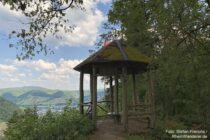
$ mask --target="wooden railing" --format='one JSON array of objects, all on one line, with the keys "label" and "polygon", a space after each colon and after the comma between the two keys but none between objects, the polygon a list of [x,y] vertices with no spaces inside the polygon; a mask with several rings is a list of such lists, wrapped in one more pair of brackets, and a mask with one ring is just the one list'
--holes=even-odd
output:
[{"label": "wooden railing", "polygon": [[146,103],[143,103],[135,105],[131,105],[127,108],[129,108],[128,113],[128,118],[132,120],[136,120],[136,121],[148,123],[148,127],[152,126],[151,125],[152,117],[153,113],[151,109],[152,108],[151,104]]},{"label": "wooden railing", "polygon": [[[87,106],[86,114],[91,114],[92,112],[92,102],[87,102],[82,104],[84,105],[82,106]],[[99,108],[103,111],[108,115],[107,113],[109,112],[109,111],[102,107],[100,104],[105,103],[110,103],[110,101],[98,101],[97,104],[98,109]]]}]

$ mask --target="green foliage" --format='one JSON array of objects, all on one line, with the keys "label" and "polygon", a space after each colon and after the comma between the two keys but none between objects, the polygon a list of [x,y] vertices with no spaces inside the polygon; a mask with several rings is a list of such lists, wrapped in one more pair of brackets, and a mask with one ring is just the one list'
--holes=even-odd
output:
[{"label": "green foliage", "polygon": [[5,5],[9,6],[11,10],[14,10],[19,11],[26,17],[28,18],[27,23],[22,24],[26,24],[25,28],[19,29],[21,30],[12,31],[10,35],[9,34],[9,38],[13,38],[17,42],[14,44],[10,44],[9,47],[13,47],[17,48],[18,52],[17,57],[19,60],[24,59],[28,59],[33,57],[41,52],[45,54],[50,53],[48,52],[53,53],[47,46],[44,42],[44,39],[50,34],[51,34],[58,39],[59,39],[63,38],[57,35],[57,33],[61,30],[67,32],[65,33],[70,32],[74,29],[74,25],[70,25],[65,23],[69,23],[70,19],[66,18],[65,17],[66,13],[64,11],[68,9],[72,9],[77,8],[81,9],[81,6],[83,2],[83,0],[67,0],[63,1],[59,0],[49,0],[51,1],[41,0],[37,1],[37,0],[24,1],[20,0],[1,0],[0,2],[4,5]]},{"label": "green foliage", "polygon": [[[210,30],[210,3],[207,1],[201,1],[193,0],[189,1],[177,0],[162,0],[150,1],[128,0],[126,1],[114,1],[111,9],[109,13],[109,23],[112,25],[119,26],[128,46],[132,47],[136,47],[140,50],[145,53],[153,59],[151,66],[156,67],[152,72],[154,77],[156,101],[156,114],[158,123],[156,131],[156,136],[164,136],[164,132],[160,132],[168,127],[183,128],[183,126],[192,129],[198,129],[209,130],[210,122],[209,118],[210,118],[210,93],[209,95],[210,87],[209,85],[210,81],[210,67],[209,63],[210,59],[210,38],[209,34]],[[142,87],[137,89],[141,97],[146,93],[148,79],[142,74],[137,81]],[[174,120],[168,122],[160,123],[167,120]]]},{"label": "green foliage", "polygon": [[20,109],[14,104],[6,100],[4,100],[1,96],[0,98],[0,121],[6,121],[11,117],[13,112],[16,111],[20,111]]},{"label": "green foliage", "polygon": [[24,140],[63,140],[84,139],[84,135],[85,136],[93,129],[92,125],[90,121],[86,116],[82,116],[80,115],[78,110],[74,109],[69,106],[67,106],[62,113],[55,113],[50,111],[50,110],[43,116],[38,116],[36,112],[36,108],[32,109],[26,109],[23,114],[14,113],[12,118],[9,120],[8,124],[8,128],[5,132],[5,140],[15,140],[19,139]]},{"label": "green foliage", "polygon": [[153,22],[150,16],[150,12],[149,9],[152,2],[153,1],[145,1],[133,0],[130,0],[126,1],[115,1],[113,4],[112,8],[109,12],[109,22],[113,24],[120,24],[121,28],[121,34],[124,34],[127,41],[127,45],[132,47],[136,47],[140,48],[141,52],[149,56],[151,55],[150,53],[152,49],[152,46],[157,39],[157,38],[154,33],[150,32],[151,27],[153,26]]}]

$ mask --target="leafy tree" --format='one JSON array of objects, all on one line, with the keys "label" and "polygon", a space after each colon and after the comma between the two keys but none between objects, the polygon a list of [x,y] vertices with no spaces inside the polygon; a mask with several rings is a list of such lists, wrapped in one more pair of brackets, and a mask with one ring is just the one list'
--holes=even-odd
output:
[{"label": "leafy tree", "polygon": [[[209,103],[210,99],[209,91],[210,75],[209,57],[210,51],[210,4],[208,0],[204,1],[190,0],[192,1],[174,0],[159,0],[155,1],[137,0],[118,1],[114,1],[111,9],[109,13],[109,23],[112,26],[120,27],[120,31],[126,41],[127,45],[138,48],[153,59],[152,65],[156,65],[156,69],[153,72],[155,80],[156,108],[159,120],[167,120],[174,119],[178,122],[180,121],[189,127],[199,127],[205,129],[209,126],[210,122],[208,118],[210,118],[210,112],[206,109],[210,107]],[[145,83],[146,78],[143,78],[138,81]]]},{"label": "leafy tree", "polygon": [[[17,42],[16,44],[10,44],[10,47],[13,47],[20,48],[21,52],[17,55],[18,60],[31,58],[37,54],[41,52],[48,53],[48,51],[52,52],[48,47],[47,49],[47,45],[43,43],[43,39],[50,33],[54,35],[57,38],[61,38],[55,34],[59,31],[63,29],[66,32],[70,32],[74,29],[74,24],[69,26],[70,22],[69,21],[71,20],[65,17],[66,13],[69,9],[73,9],[78,8],[83,9],[82,6],[83,0],[32,0],[28,1],[22,0],[1,0],[0,2],[4,5],[9,5],[11,10],[13,10],[20,11],[26,18],[27,16],[28,22],[26,23],[22,23],[26,25],[24,28],[18,31],[12,31],[10,35],[10,38],[14,37]],[[65,23],[69,23],[68,25]]]},{"label": "leafy tree", "polygon": [[85,116],[81,116],[78,110],[74,109],[69,106],[67,106],[63,112],[59,113],[51,112],[50,110],[43,116],[38,116],[36,112],[37,112],[36,108],[32,109],[26,109],[23,114],[14,113],[13,117],[12,117],[8,123],[8,127],[6,131],[5,132],[5,140],[15,140],[19,139],[24,140],[60,140],[85,139],[85,137],[92,129],[93,128],[90,120]]}]

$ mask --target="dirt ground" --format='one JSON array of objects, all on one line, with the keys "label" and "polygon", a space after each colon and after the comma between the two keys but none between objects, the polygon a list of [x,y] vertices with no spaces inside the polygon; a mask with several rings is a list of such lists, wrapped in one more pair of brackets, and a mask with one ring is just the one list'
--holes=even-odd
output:
[{"label": "dirt ground", "polygon": [[126,139],[122,136],[124,135],[123,130],[123,126],[120,124],[115,124],[113,120],[114,119],[105,119],[103,120],[98,120],[97,123],[97,129],[94,133],[89,136],[90,140],[124,140]]},{"label": "dirt ground", "polygon": [[[121,124],[116,124],[113,119],[107,119],[107,118],[105,119],[97,120],[97,130],[93,131],[95,132],[89,136],[89,139],[92,140],[126,140],[125,135],[126,135],[123,131],[123,125]],[[130,134],[138,134],[147,133],[148,129],[148,125],[147,122],[142,122],[133,120],[129,120],[128,127],[129,127],[128,132]]]}]

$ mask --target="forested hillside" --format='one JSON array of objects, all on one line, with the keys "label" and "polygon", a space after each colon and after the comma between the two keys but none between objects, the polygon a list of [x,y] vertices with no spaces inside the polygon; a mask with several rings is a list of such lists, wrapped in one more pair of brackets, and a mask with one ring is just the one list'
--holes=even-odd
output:
[{"label": "forested hillside", "polygon": [[5,121],[9,120],[12,115],[14,111],[20,111],[20,109],[13,103],[6,100],[1,97],[0,98],[0,121]]},{"label": "forested hillside", "polygon": [[[23,86],[25,87],[20,87],[6,88],[0,89],[0,96],[3,96],[1,95],[9,93],[12,94],[14,96],[19,96],[26,93],[30,91],[40,91],[44,92],[48,94],[54,94],[54,93],[59,91],[60,90],[49,89],[41,87],[35,86]],[[65,95],[72,94],[75,92],[73,91],[61,91],[64,92]]]},{"label": "forested hillside", "polygon": [[[1,96],[5,99],[14,103],[17,105],[21,106],[25,106],[44,105],[48,106],[46,105],[66,104],[66,103],[70,98],[75,104],[75,106],[78,102],[79,98],[79,91],[75,90],[56,90],[48,89],[40,87],[32,87],[30,86],[28,87],[8,88],[4,89],[0,89],[0,96]],[[88,90],[86,90],[84,91],[85,97],[85,101],[88,101],[90,97],[89,96],[90,94]],[[104,92],[103,90],[99,90],[98,93],[98,97],[99,99],[103,97],[104,96]]]}]

